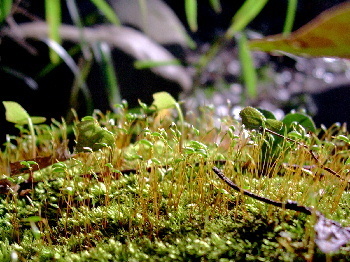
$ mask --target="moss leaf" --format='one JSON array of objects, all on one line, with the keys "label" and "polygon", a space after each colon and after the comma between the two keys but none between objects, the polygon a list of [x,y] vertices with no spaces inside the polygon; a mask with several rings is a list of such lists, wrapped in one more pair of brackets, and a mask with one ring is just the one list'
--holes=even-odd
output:
[{"label": "moss leaf", "polygon": [[77,139],[76,152],[84,152],[89,151],[88,147],[93,151],[97,151],[102,148],[107,146],[114,147],[114,136],[111,132],[100,126],[98,122],[94,119],[90,119],[80,122],[77,126],[78,135]]},{"label": "moss leaf", "polygon": [[262,113],[256,109],[252,107],[245,107],[244,109],[240,111],[240,117],[242,118],[242,122],[247,128],[252,129],[256,129],[264,125],[264,123],[266,120],[266,119]]}]

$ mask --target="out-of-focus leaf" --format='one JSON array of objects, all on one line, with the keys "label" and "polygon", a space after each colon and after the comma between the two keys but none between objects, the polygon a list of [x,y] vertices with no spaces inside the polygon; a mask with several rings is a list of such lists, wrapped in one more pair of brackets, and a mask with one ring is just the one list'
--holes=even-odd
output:
[{"label": "out-of-focus leaf", "polygon": [[154,102],[151,104],[156,107],[158,111],[159,110],[173,108],[175,108],[177,103],[177,102],[169,93],[165,92],[160,92],[153,94]]},{"label": "out-of-focus leaf", "polygon": [[[60,0],[46,0],[45,3],[45,12],[46,18],[49,28],[49,38],[53,41],[59,44],[61,43],[61,38],[59,30],[60,29],[61,21],[61,9]],[[50,50],[50,58],[52,63],[58,63],[59,61],[59,56],[52,50]]]},{"label": "out-of-focus leaf", "polygon": [[171,59],[173,60],[165,61],[161,61],[145,60],[147,61],[138,60],[134,62],[134,67],[139,70],[152,68],[161,66],[174,65],[181,65],[181,62],[177,59]]},{"label": "out-of-focus leaf", "polygon": [[263,51],[269,52],[277,50],[297,55],[310,56],[324,56],[331,57],[350,58],[350,50],[349,46],[350,40],[350,3],[345,3],[326,11],[321,14],[313,20],[293,33],[286,37],[282,35],[269,36],[258,40],[253,40],[249,43],[250,48],[257,49]]},{"label": "out-of-focus leaf", "polygon": [[213,8],[216,13],[220,13],[222,9],[221,6],[220,0],[210,0],[211,7]]},{"label": "out-of-focus leaf", "polygon": [[288,0],[288,2],[287,13],[283,30],[283,34],[286,36],[289,35],[292,30],[295,18],[296,11],[298,2],[298,0]]},{"label": "out-of-focus leaf", "polygon": [[197,31],[198,26],[197,21],[197,0],[185,0],[185,9],[187,20],[188,23],[190,28],[193,32]]},{"label": "out-of-focus leaf", "polygon": [[0,3],[0,23],[4,20],[5,20],[7,16],[8,16],[10,12],[12,7],[12,2],[14,1],[10,0],[2,0]]},{"label": "out-of-focus leaf", "polygon": [[242,74],[246,90],[246,93],[247,97],[251,98],[255,98],[257,94],[257,77],[256,72],[254,66],[254,62],[247,44],[247,40],[244,34],[242,34],[239,39],[238,45],[239,49],[239,57],[241,64],[242,70]]},{"label": "out-of-focus leaf", "polygon": [[268,1],[269,0],[246,0],[244,3],[236,13],[232,19],[232,22],[229,29],[227,30],[226,34],[226,38],[230,39],[231,38],[233,37],[235,33],[240,31],[244,29],[260,12]]},{"label": "out-of-focus leaf", "polygon": [[97,151],[102,148],[108,146],[113,147],[115,143],[114,135],[106,129],[101,127],[98,122],[94,119],[89,119],[79,123],[77,126],[78,135],[77,138],[76,152],[84,152],[89,151],[88,148],[93,151]]},{"label": "out-of-focus leaf", "polygon": [[291,114],[287,114],[282,121],[288,127],[294,122],[298,123],[299,124],[305,128],[307,130],[315,133],[316,132],[316,128],[314,123],[311,117],[307,115],[299,113],[289,113]]},{"label": "out-of-focus leaf", "polygon": [[106,1],[102,0],[90,0],[99,10],[100,11],[104,14],[109,21],[118,26],[119,24],[120,26],[120,22],[116,14],[112,8],[108,5]]},{"label": "out-of-focus leaf", "polygon": [[5,111],[6,119],[7,121],[13,123],[21,125],[28,124],[28,119],[30,118],[33,124],[37,124],[42,123],[46,121],[46,118],[42,117],[30,117],[26,110],[19,104],[17,102],[9,101],[3,101],[3,104],[5,108],[6,112]]},{"label": "out-of-focus leaf", "polygon": [[104,80],[108,96],[108,100],[111,107],[113,108],[115,104],[121,104],[122,98],[121,100],[120,90],[117,78],[114,67],[112,55],[110,48],[107,43],[102,42],[104,43],[99,43],[97,49],[100,54],[99,57],[102,58],[98,60],[100,66],[102,70],[103,76],[103,80]]}]

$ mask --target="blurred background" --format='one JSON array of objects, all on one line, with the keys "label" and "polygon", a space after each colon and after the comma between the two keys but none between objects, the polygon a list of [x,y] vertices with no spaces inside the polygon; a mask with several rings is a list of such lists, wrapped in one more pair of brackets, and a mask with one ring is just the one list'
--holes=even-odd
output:
[{"label": "blurred background", "polygon": [[[329,126],[336,122],[345,122],[349,120],[350,107],[348,100],[350,93],[350,66],[348,60],[332,58],[307,58],[288,55],[272,55],[261,52],[248,52],[248,59],[242,55],[247,40],[298,29],[329,8],[347,1],[337,0],[262,0],[258,1],[204,0],[107,0],[2,0],[0,18],[0,69],[1,101],[15,101],[21,104],[30,115],[44,116],[49,119],[65,117],[69,122],[72,118],[71,108],[75,109],[80,117],[91,114],[94,109],[115,111],[114,105],[126,100],[129,108],[139,107],[139,100],[148,104],[152,103],[152,93],[166,90],[177,99],[183,99],[185,110],[195,112],[202,105],[214,105],[217,115],[234,115],[243,107],[249,105],[269,110],[280,116],[291,110],[305,110],[312,115],[317,125]],[[15,132],[13,125],[6,122],[4,108],[0,109],[0,129],[1,141],[5,140],[5,134]],[[251,83],[242,75],[242,68],[248,65],[256,82]],[[292,21],[286,30],[286,20],[289,8],[294,5]],[[240,24],[239,30],[232,31],[233,26]],[[255,13],[248,18],[252,9]]]}]

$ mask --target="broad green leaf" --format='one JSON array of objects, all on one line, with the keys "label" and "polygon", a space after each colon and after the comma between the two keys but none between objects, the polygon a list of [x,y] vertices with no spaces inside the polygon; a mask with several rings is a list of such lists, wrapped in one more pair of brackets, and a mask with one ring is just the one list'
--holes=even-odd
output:
[{"label": "broad green leaf", "polygon": [[97,151],[102,148],[108,146],[113,147],[115,141],[113,133],[100,126],[98,122],[94,119],[89,119],[79,123],[77,126],[78,135],[77,138],[76,152],[83,152],[90,151],[85,148],[89,148],[93,151]]},{"label": "broad green leaf", "polygon": [[331,57],[350,58],[350,50],[349,46],[350,40],[350,3],[348,2],[324,12],[307,24],[288,36],[278,35],[266,37],[258,40],[252,40],[249,45],[251,48],[267,52],[269,52],[277,50],[297,55],[306,56],[324,56]]},{"label": "broad green leaf", "polygon": [[114,11],[108,4],[105,0],[89,0],[100,10],[98,11],[102,12],[109,21],[118,26],[120,25],[120,22],[115,12]]},{"label": "broad green leaf", "polygon": [[242,122],[247,128],[252,129],[257,129],[262,126],[263,126],[266,120],[266,119],[262,113],[256,109],[252,107],[246,107],[240,111],[240,117],[242,118]]},{"label": "broad green leaf", "polygon": [[156,107],[159,110],[164,109],[175,108],[177,103],[177,102],[169,93],[165,92],[159,92],[154,94],[153,95],[154,100],[152,104],[152,105]]},{"label": "broad green leaf", "polygon": [[197,30],[198,27],[197,22],[197,0],[185,0],[185,9],[187,21],[190,28],[192,32],[198,31]]},{"label": "broad green leaf", "polygon": [[287,127],[290,127],[293,122],[295,122],[302,126],[307,130],[312,132],[316,132],[316,128],[314,123],[311,117],[307,115],[300,113],[289,113],[291,114],[287,114],[282,121]]}]

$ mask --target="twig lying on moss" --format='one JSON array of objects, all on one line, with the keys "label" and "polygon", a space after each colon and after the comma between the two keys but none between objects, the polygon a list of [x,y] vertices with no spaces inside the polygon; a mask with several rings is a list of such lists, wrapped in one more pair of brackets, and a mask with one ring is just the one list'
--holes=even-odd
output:
[{"label": "twig lying on moss", "polygon": [[297,211],[310,215],[313,213],[313,209],[309,207],[298,205],[298,203],[294,201],[289,200],[285,203],[272,200],[255,194],[249,191],[243,189],[238,186],[223,174],[223,172],[216,167],[213,167],[213,171],[225,182],[232,188],[237,191],[242,192],[243,194],[268,204],[274,205],[274,206],[292,210]]},{"label": "twig lying on moss", "polygon": [[243,189],[238,186],[223,174],[223,172],[216,167],[213,167],[213,171],[225,182],[232,188],[237,191],[241,192],[246,195],[262,202],[286,209],[292,210],[304,213],[308,215],[316,215],[317,221],[314,226],[314,229],[316,233],[315,242],[321,251],[325,253],[334,252],[338,250],[342,246],[346,244],[350,241],[350,227],[343,227],[337,222],[327,218],[320,212],[313,208],[300,205],[294,201],[288,200],[285,203],[272,200],[255,194],[249,191]]}]

